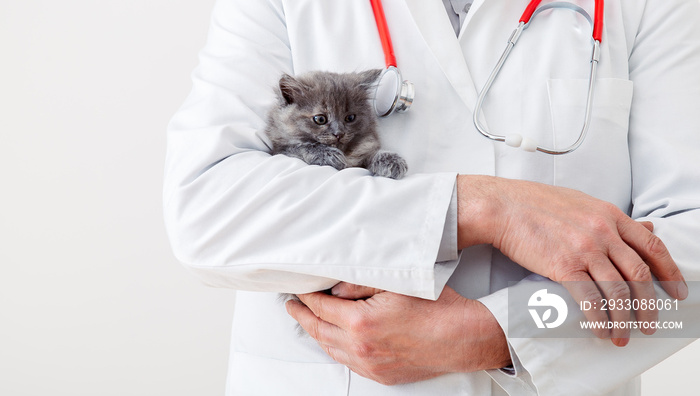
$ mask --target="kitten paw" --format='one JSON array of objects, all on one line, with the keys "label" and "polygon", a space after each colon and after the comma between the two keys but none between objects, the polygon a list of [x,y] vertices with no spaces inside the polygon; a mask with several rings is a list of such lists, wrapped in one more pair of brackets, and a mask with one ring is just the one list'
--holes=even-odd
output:
[{"label": "kitten paw", "polygon": [[334,147],[318,145],[313,152],[310,152],[308,159],[306,162],[312,165],[330,166],[338,170],[346,169],[347,165],[347,161],[345,155],[340,149]]},{"label": "kitten paw", "polygon": [[400,156],[398,154],[386,151],[380,151],[375,154],[368,169],[376,176],[380,176],[395,179],[400,179],[406,174],[408,167],[406,161]]}]

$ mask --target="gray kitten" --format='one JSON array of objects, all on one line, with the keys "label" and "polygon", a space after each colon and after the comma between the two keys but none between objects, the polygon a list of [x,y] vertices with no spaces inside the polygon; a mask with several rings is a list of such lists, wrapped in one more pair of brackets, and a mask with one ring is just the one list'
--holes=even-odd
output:
[{"label": "gray kitten", "polygon": [[[407,170],[407,162],[397,154],[382,150],[377,131],[376,113],[370,101],[376,86],[381,70],[376,69],[358,73],[339,74],[328,72],[311,72],[295,78],[285,74],[279,79],[278,102],[269,112],[266,133],[273,145],[271,154],[282,154],[300,159],[309,164],[331,166],[339,170],[349,167],[362,167],[368,169],[373,175],[399,179],[404,176]],[[298,298],[292,294],[281,293],[279,297],[281,301]],[[297,323],[297,331],[301,334],[305,333]]]},{"label": "gray kitten", "polygon": [[328,165],[340,170],[349,167],[362,167],[368,169],[374,175],[398,179],[404,176],[407,170],[407,162],[397,154],[381,150],[377,129],[376,114],[370,101],[381,70],[375,69],[363,72],[341,74],[328,72],[310,72],[295,78],[285,74],[279,79],[278,104],[269,112],[266,133],[273,145],[272,154],[282,154],[300,159],[311,165]]}]

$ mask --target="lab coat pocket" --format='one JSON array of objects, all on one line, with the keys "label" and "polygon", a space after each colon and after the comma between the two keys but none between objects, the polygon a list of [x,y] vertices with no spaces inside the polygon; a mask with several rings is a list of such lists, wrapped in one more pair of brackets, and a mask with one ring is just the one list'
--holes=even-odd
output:
[{"label": "lab coat pocket", "polygon": [[346,396],[348,391],[349,371],[346,367],[340,364],[320,362],[299,362],[274,359],[241,352],[234,352],[231,358],[226,395],[231,396],[265,396],[269,395],[304,396],[313,395],[336,396]]},{"label": "lab coat pocket", "polygon": [[[609,78],[599,79],[596,82],[589,129],[585,139],[580,147],[572,153],[558,156],[554,160],[554,184],[579,190],[617,205],[624,210],[628,209],[631,191],[631,173],[628,142],[627,138],[633,91],[633,82],[628,80]],[[588,80],[548,80],[549,100],[556,147],[565,147],[575,142],[582,130],[584,124],[588,86]]]}]

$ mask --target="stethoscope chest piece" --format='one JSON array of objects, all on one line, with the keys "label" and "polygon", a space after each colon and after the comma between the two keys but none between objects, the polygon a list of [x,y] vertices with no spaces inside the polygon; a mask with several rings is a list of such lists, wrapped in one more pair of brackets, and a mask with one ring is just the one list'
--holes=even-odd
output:
[{"label": "stethoscope chest piece", "polygon": [[378,116],[383,117],[387,116],[393,113],[399,113],[407,111],[413,103],[414,97],[414,85],[409,81],[403,80],[400,70],[394,66],[390,66],[381,73],[378,81],[374,101],[375,110]]}]

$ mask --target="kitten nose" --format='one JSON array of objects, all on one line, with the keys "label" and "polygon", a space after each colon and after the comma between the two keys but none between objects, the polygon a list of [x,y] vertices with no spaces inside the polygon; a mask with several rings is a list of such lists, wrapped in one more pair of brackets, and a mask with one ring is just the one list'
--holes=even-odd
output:
[{"label": "kitten nose", "polygon": [[344,133],[343,132],[336,129],[335,130],[334,129],[332,133],[339,141],[344,135]]}]

